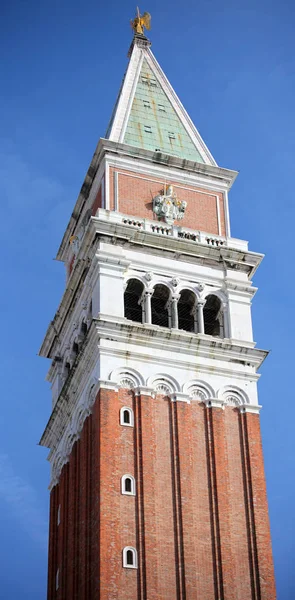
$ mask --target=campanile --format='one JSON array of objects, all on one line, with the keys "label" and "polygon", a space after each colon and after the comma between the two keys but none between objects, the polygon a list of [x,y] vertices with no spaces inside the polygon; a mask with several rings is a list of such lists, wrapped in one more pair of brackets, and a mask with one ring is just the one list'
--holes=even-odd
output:
[{"label": "campanile", "polygon": [[51,465],[48,600],[272,600],[276,598],[260,429],[257,390],[258,370],[267,353],[254,346],[251,319],[251,303],[256,290],[251,280],[263,256],[248,249],[248,242],[231,237],[228,193],[238,173],[218,166],[155,58],[142,26],[150,27],[148,13],[133,20],[134,36],[129,53],[129,62],[106,135],[100,138],[56,257],[66,265],[67,281],[62,300],[45,337],[39,354],[52,360],[48,376],[52,389],[52,412],[40,442],[48,448]]}]

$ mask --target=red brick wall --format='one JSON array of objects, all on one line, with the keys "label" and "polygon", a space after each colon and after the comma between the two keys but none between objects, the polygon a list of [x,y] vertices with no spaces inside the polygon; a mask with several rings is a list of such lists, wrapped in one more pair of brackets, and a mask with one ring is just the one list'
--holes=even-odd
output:
[{"label": "red brick wall", "polygon": [[98,191],[93,204],[92,207],[92,213],[93,217],[95,215],[98,208],[102,208],[102,191],[103,179],[102,181]]},{"label": "red brick wall", "polygon": [[[75,443],[69,461],[63,468],[59,484],[51,491],[48,590],[48,600],[196,600],[276,600],[263,462],[258,415],[242,414],[234,407],[210,409],[199,403],[173,403],[166,396],[135,396],[131,390],[121,390],[117,393],[102,389],[94,405],[93,414],[85,421],[80,440]],[[122,568],[122,551],[125,546],[134,546],[138,552],[138,570]],[[127,473],[134,475],[136,482],[136,497],[121,494],[121,476]],[[134,409],[134,428],[119,425],[119,412],[123,405]],[[57,567],[60,571],[59,591],[54,590]],[[61,504],[61,523],[57,525],[58,504]]]},{"label": "red brick wall", "polygon": [[[194,187],[190,185],[186,186],[180,183],[172,183],[179,199],[187,201],[187,206],[184,219],[175,223],[191,228],[214,234],[218,234],[218,223],[217,218],[216,195],[219,199],[221,231],[222,235],[225,235],[225,219],[223,194]],[[146,176],[128,171],[120,171],[118,175],[118,194],[119,212],[129,215],[143,218],[154,219],[152,207],[153,199],[164,187],[165,181],[159,178]],[[110,209],[115,211],[114,192],[114,168],[110,168],[110,181],[109,185],[110,193]],[[170,183],[166,180],[166,184]]]}]

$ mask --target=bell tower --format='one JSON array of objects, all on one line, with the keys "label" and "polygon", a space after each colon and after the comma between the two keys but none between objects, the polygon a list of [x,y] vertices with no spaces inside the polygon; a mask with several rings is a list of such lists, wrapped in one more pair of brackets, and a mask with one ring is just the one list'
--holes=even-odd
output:
[{"label": "bell tower", "polygon": [[66,265],[67,281],[62,300],[45,337],[39,354],[52,360],[48,376],[52,389],[52,413],[39,443],[49,448],[49,460],[51,465],[48,600],[272,600],[276,598],[259,418],[260,407],[257,395],[258,369],[268,353],[254,346],[251,319],[251,303],[256,290],[251,280],[264,255],[249,250],[247,242],[231,236],[227,195],[238,173],[218,166],[152,53],[142,26],[149,27],[149,14],[134,19],[134,37],[129,54],[129,62],[105,138],[100,138],[56,257]]}]

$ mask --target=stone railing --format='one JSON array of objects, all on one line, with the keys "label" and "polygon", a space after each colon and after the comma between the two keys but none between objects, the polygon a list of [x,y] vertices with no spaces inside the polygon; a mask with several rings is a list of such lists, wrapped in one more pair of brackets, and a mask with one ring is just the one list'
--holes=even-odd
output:
[{"label": "stone railing", "polygon": [[160,236],[171,237],[196,243],[205,245],[214,248],[226,247],[244,251],[248,251],[248,242],[233,238],[211,234],[197,230],[195,230],[177,225],[169,225],[161,221],[157,222],[149,219],[141,219],[116,212],[110,212],[103,209],[98,209],[96,217],[104,221],[119,223],[129,226],[139,231],[150,233]]}]

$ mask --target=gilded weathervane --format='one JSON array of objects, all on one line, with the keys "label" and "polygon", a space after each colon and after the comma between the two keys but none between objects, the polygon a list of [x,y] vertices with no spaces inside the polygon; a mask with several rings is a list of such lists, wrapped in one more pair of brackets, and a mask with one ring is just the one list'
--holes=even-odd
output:
[{"label": "gilded weathervane", "polygon": [[144,13],[141,17],[139,9],[137,6],[137,15],[135,19],[131,20],[131,26],[135,33],[139,34],[144,35],[144,28],[145,28],[150,31],[151,25],[151,16],[148,12],[144,12]]}]

